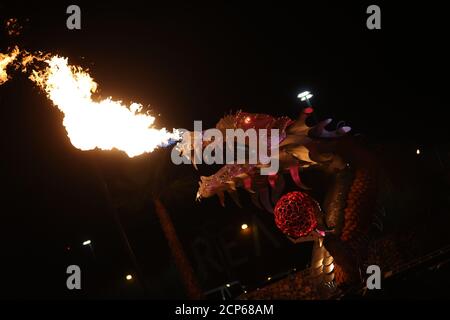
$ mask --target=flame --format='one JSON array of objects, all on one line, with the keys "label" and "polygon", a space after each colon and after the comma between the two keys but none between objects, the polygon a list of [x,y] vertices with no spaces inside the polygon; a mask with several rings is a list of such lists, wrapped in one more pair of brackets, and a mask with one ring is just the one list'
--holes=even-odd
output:
[{"label": "flame", "polygon": [[[141,113],[143,105],[136,103],[132,103],[128,106],[119,101],[115,101],[110,98],[99,101],[94,101],[91,95],[97,91],[97,84],[88,73],[80,67],[69,65],[67,57],[53,56],[31,55],[25,51],[20,63],[23,73],[34,60],[46,62],[47,67],[43,68],[33,69],[29,78],[45,91],[48,97],[59,110],[64,113],[63,123],[72,144],[77,148],[83,150],[91,150],[95,149],[108,150],[116,149],[124,151],[130,158],[144,153],[151,152],[159,146],[166,146],[181,139],[181,133],[176,129],[169,133],[165,128],[158,129],[153,126],[155,118],[148,114]],[[15,57],[1,55],[0,67],[9,64]],[[4,78],[7,79],[6,71]]]},{"label": "flame", "polygon": [[0,86],[8,80],[8,75],[6,70],[9,64],[10,64],[15,60],[19,53],[19,49],[20,48],[16,47],[8,54],[4,54],[0,53]]}]

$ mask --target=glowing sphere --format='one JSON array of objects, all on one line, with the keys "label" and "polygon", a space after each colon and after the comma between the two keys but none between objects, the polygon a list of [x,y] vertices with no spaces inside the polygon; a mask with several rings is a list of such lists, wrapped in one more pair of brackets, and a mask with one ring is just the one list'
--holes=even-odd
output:
[{"label": "glowing sphere", "polygon": [[278,228],[285,234],[291,237],[296,238],[306,236],[312,232],[317,226],[316,212],[320,210],[318,203],[311,197],[307,194],[299,191],[295,191],[286,194],[280,198],[276,205],[274,210],[275,222]]}]

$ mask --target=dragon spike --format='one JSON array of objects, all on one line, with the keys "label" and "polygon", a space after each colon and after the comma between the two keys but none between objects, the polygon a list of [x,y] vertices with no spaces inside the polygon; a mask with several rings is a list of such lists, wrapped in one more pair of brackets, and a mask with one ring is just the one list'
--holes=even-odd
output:
[{"label": "dragon spike", "polygon": [[289,154],[290,154],[297,159],[304,162],[315,163],[310,157],[310,153],[309,149],[304,146],[298,146],[289,150]]},{"label": "dragon spike", "polygon": [[328,124],[332,122],[331,118],[319,122],[315,127],[314,126],[311,130],[311,134],[314,136],[324,138],[336,138],[344,135],[350,131],[351,127],[347,126],[343,126],[334,131],[329,131],[325,128]]},{"label": "dragon spike", "polygon": [[278,175],[276,174],[272,175],[269,175],[268,177],[268,181],[272,189],[274,189],[276,184],[276,182],[278,179]]},{"label": "dragon spike", "polygon": [[220,191],[217,193],[219,198],[220,204],[223,206],[221,207],[225,207],[225,196],[223,191]]},{"label": "dragon spike", "polygon": [[259,198],[257,193],[252,193],[250,197],[253,204],[260,209],[263,210],[259,201]]},{"label": "dragon spike", "polygon": [[311,129],[311,134],[312,132],[313,136],[322,137],[326,137],[328,132],[325,128],[325,127],[333,121],[331,120],[333,119],[329,118],[322,121],[321,121]]},{"label": "dragon spike", "polygon": [[292,166],[288,169],[290,170],[290,174],[293,180],[297,186],[303,189],[307,190],[311,189],[303,184],[300,178],[299,172],[298,170],[298,166]]},{"label": "dragon spike", "polygon": [[273,213],[273,208],[269,198],[269,192],[268,188],[263,188],[260,193],[259,197],[262,204],[265,209],[271,213]]},{"label": "dragon spike", "polygon": [[226,184],[228,185],[229,189],[233,190],[231,191],[236,191],[237,189],[236,190],[236,185],[234,181],[230,180],[231,181],[227,181]]},{"label": "dragon spike", "polygon": [[255,192],[255,191],[251,189],[252,183],[252,181],[250,177],[248,177],[243,180],[243,182],[244,188],[249,192],[254,194]]},{"label": "dragon spike", "polygon": [[351,131],[351,127],[347,126],[343,126],[336,130],[336,133],[339,135],[344,135],[349,132]]},{"label": "dragon spike", "polygon": [[228,192],[232,199],[236,204],[239,208],[242,208],[242,206],[239,199],[238,193],[235,191],[228,191]]}]

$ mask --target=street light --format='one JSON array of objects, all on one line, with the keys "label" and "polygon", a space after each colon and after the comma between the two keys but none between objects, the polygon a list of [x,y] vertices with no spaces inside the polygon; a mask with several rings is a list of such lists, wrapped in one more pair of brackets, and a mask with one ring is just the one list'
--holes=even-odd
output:
[{"label": "street light", "polygon": [[298,98],[302,101],[306,101],[307,104],[310,108],[311,106],[311,104],[309,100],[310,99],[314,96],[308,91],[304,91],[304,92],[299,93],[297,97]]},{"label": "street light", "polygon": [[82,243],[83,245],[84,246],[88,246],[94,259],[96,259],[96,254],[95,256],[94,248],[93,248],[91,240],[87,240]]},{"label": "street light", "polygon": [[249,226],[245,223],[241,225],[241,229],[244,230],[248,229]]},{"label": "street light", "polygon": [[297,97],[298,98],[302,101],[306,101],[313,97],[313,96],[309,91],[305,91],[300,93],[299,93]]},{"label": "street light", "polygon": [[132,281],[133,277],[131,274],[127,274],[129,275],[126,275],[126,280],[130,281],[131,279]]}]

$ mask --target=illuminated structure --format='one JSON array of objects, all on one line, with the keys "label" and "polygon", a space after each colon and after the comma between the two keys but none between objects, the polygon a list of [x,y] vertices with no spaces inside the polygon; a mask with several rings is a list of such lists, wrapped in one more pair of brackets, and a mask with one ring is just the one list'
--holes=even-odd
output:
[{"label": "illuminated structure", "polygon": [[[216,129],[224,132],[228,129],[278,129],[280,133],[278,158],[280,169],[277,174],[266,176],[260,174],[260,165],[227,163],[215,174],[208,177],[202,176],[197,194],[199,199],[217,195],[224,206],[224,192],[229,193],[238,204],[236,188],[240,187],[248,191],[255,205],[268,211],[274,213],[275,223],[293,242],[314,241],[314,246],[311,265],[311,274],[318,288],[325,290],[334,290],[335,286],[361,284],[361,268],[366,258],[369,241],[368,235],[376,218],[379,170],[377,161],[366,147],[354,137],[347,135],[351,127],[337,126],[333,132],[326,129],[332,120],[326,119],[311,127],[306,124],[306,120],[313,112],[312,107],[306,107],[296,121],[286,117],[275,118],[269,115],[240,112],[223,117],[216,125]],[[305,192],[295,192],[282,196],[285,186],[284,173],[288,173],[297,187],[303,190],[309,190],[302,181],[300,173],[311,169],[321,172],[329,180],[321,186],[325,192],[325,197],[320,203]],[[193,147],[185,141],[178,143],[178,149],[188,157]],[[300,98],[306,101],[312,96],[309,92],[303,94]],[[272,203],[277,203],[274,211]]]}]

